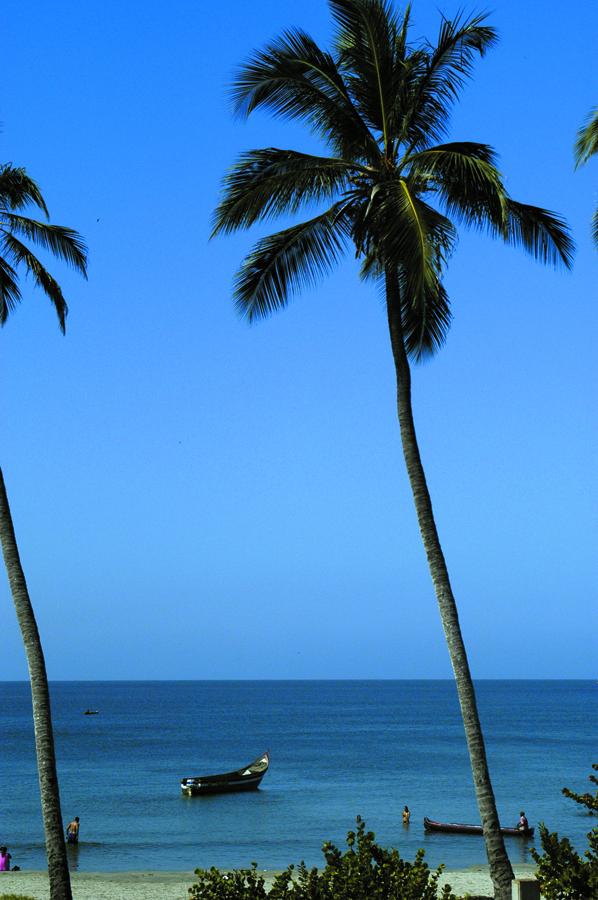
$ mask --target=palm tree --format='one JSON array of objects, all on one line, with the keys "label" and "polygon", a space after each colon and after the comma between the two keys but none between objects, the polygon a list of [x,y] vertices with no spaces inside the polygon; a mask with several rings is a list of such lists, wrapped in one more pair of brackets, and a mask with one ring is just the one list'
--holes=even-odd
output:
[{"label": "palm tree", "polygon": [[236,112],[246,116],[261,107],[280,117],[304,121],[326,146],[329,155],[319,156],[273,147],[245,152],[225,177],[221,202],[216,210],[213,233],[227,233],[325,201],[326,208],[300,223],[260,239],[237,273],[234,294],[238,311],[252,322],[286,306],[290,296],[329,270],[351,244],[362,262],[361,274],[384,285],[391,347],[396,368],[398,417],[405,461],[455,677],[496,899],[510,899],[513,874],[500,831],[473,685],[455,603],[420,456],[412,412],[410,358],[417,361],[441,348],[451,321],[449,298],[441,280],[456,238],[455,220],[519,245],[543,262],[570,266],[573,246],[563,220],[551,212],[513,200],[506,191],[491,147],[473,142],[444,142],[452,105],[471,73],[475,55],[483,56],[497,38],[483,15],[441,20],[437,42],[409,44],[410,8],[399,18],[387,0],[328,0],[336,28],[332,52],[323,51],[304,30],[290,29],[251,57],[236,75],[233,90]]},{"label": "palm tree", "polygon": [[[56,766],[49,691],[43,650],[20,559],[3,475],[0,469],[0,540],[12,595],[25,648],[31,685],[35,740],[50,885],[50,900],[72,900],[72,895],[64,835]],[[4,325],[9,315],[21,299],[17,270],[21,267],[46,294],[54,305],[63,333],[68,308],[60,287],[22,238],[37,244],[68,263],[86,277],[86,248],[80,236],[71,229],[30,218],[22,214],[30,204],[36,205],[48,219],[48,211],[38,186],[23,169],[3,164],[0,168],[0,324]]]},{"label": "palm tree", "polygon": [[[575,156],[575,169],[586,163],[592,156],[598,153],[598,107],[588,117],[585,123],[579,130],[574,150]],[[598,248],[598,206],[592,216],[592,231],[594,242]]]}]

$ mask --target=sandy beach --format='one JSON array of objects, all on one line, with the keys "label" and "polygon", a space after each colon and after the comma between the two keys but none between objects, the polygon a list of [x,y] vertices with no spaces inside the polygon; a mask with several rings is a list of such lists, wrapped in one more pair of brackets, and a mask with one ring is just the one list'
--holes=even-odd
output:
[{"label": "sandy beach", "polygon": [[[74,872],[72,878],[74,900],[185,900],[188,896],[188,890],[195,880],[193,872],[148,872],[86,873]],[[458,895],[492,896],[492,887],[487,866],[478,866],[467,869],[445,871],[440,884],[449,883]],[[4,872],[0,877],[0,892],[21,894],[36,900],[49,900],[48,876],[45,872]],[[531,878],[534,866],[515,866],[516,878]],[[264,873],[267,880],[273,878],[275,873]]]}]

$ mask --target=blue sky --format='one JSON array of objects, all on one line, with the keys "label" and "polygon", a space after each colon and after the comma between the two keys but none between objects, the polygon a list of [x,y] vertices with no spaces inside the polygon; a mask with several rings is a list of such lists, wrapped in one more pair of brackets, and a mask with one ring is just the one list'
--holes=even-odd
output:
[{"label": "blue sky", "polygon": [[[22,306],[1,332],[2,464],[51,678],[446,677],[450,667],[403,465],[394,406],[394,378],[382,304],[374,289],[360,284],[350,257],[328,280],[295,300],[283,314],[251,327],[237,318],[230,299],[235,267],[260,232],[207,242],[222,173],[241,150],[264,145],[312,149],[318,144],[299,127],[258,115],[245,124],[232,117],[226,88],[238,63],[288,25],[300,25],[326,45],[332,32],[324,0],[214,4],[208,12],[198,3],[4,3],[0,159],[25,166],[42,188],[55,222],[78,228],[90,245],[89,283],[53,263],[71,306],[66,338],[61,336],[48,301],[28,286]],[[500,31],[500,44],[481,62],[453,117],[451,139],[482,140],[496,147],[511,195],[565,214],[579,246],[573,273],[556,272],[483,236],[463,232],[447,278],[455,315],[447,344],[438,357],[414,371],[414,406],[421,448],[474,675],[595,677],[596,579],[596,252],[590,243],[589,222],[598,194],[598,159],[574,174],[572,148],[577,128],[598,100],[595,60],[598,9],[594,2],[498,2],[489,19]],[[3,578],[2,679],[25,678],[27,670],[7,587]],[[437,34],[439,5],[421,0],[415,4],[413,38]],[[459,4],[448,1],[439,8],[453,16]]]}]

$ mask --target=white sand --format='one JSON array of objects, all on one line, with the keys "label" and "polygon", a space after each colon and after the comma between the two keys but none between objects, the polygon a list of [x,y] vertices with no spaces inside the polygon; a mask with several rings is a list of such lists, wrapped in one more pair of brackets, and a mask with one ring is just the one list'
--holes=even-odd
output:
[{"label": "white sand", "polygon": [[[90,873],[72,872],[71,879],[74,900],[188,900],[188,890],[195,880],[193,872],[186,873],[152,872]],[[36,900],[49,900],[49,885],[47,872],[29,872],[21,871],[0,874],[0,897],[5,893],[23,894]]]},{"label": "white sand", "polygon": [[[455,870],[445,870],[440,880],[440,886],[448,883],[457,896],[471,895],[493,897],[493,888],[487,865],[479,865],[467,869]],[[531,864],[526,865],[513,866],[516,879],[529,879],[534,878],[535,865]]]},{"label": "white sand", "polygon": [[[194,872],[137,872],[95,873],[75,872],[71,874],[74,900],[188,900],[188,890],[195,881]],[[449,883],[457,895],[492,896],[492,885],[487,866],[477,866],[469,869],[444,871],[440,884]],[[48,873],[20,871],[0,874],[0,897],[5,893],[23,894],[36,900],[49,900]],[[533,877],[533,865],[525,866],[514,866],[516,877],[523,878]]]}]

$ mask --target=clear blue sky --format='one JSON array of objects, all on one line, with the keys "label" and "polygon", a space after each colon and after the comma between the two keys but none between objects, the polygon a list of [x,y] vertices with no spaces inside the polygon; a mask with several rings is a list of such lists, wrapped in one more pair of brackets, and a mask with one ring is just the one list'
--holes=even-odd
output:
[{"label": "clear blue sky", "polygon": [[[24,166],[43,188],[54,221],[79,229],[90,244],[89,284],[53,263],[71,306],[66,338],[61,336],[50,303],[29,287],[21,307],[0,334],[2,402],[0,454],[29,585],[41,628],[50,678],[443,677],[451,673],[404,469],[394,408],[394,378],[382,305],[373,288],[359,284],[352,259],[276,317],[251,327],[236,318],[230,297],[236,266],[258,233],[207,241],[222,172],[242,149],[264,146],[315,147],[303,130],[258,114],[248,124],[233,120],[226,91],[235,66],[288,25],[300,25],[326,44],[332,28],[324,0],[287,4],[266,0],[222,4],[113,2],[4,2],[0,159]],[[495,145],[511,195],[565,214],[579,246],[573,273],[556,272],[482,236],[463,233],[447,279],[456,317],[445,349],[413,374],[416,425],[474,675],[596,677],[596,359],[598,254],[590,243],[589,222],[598,194],[598,159],[574,174],[572,148],[577,129],[598,98],[596,71],[597,6],[594,2],[538,3],[497,0],[490,20],[500,31],[500,45],[481,62],[454,115],[451,136]],[[0,679],[25,678],[27,670],[4,575]],[[452,16],[460,4],[418,1],[413,36],[436,36],[439,9]]]}]

